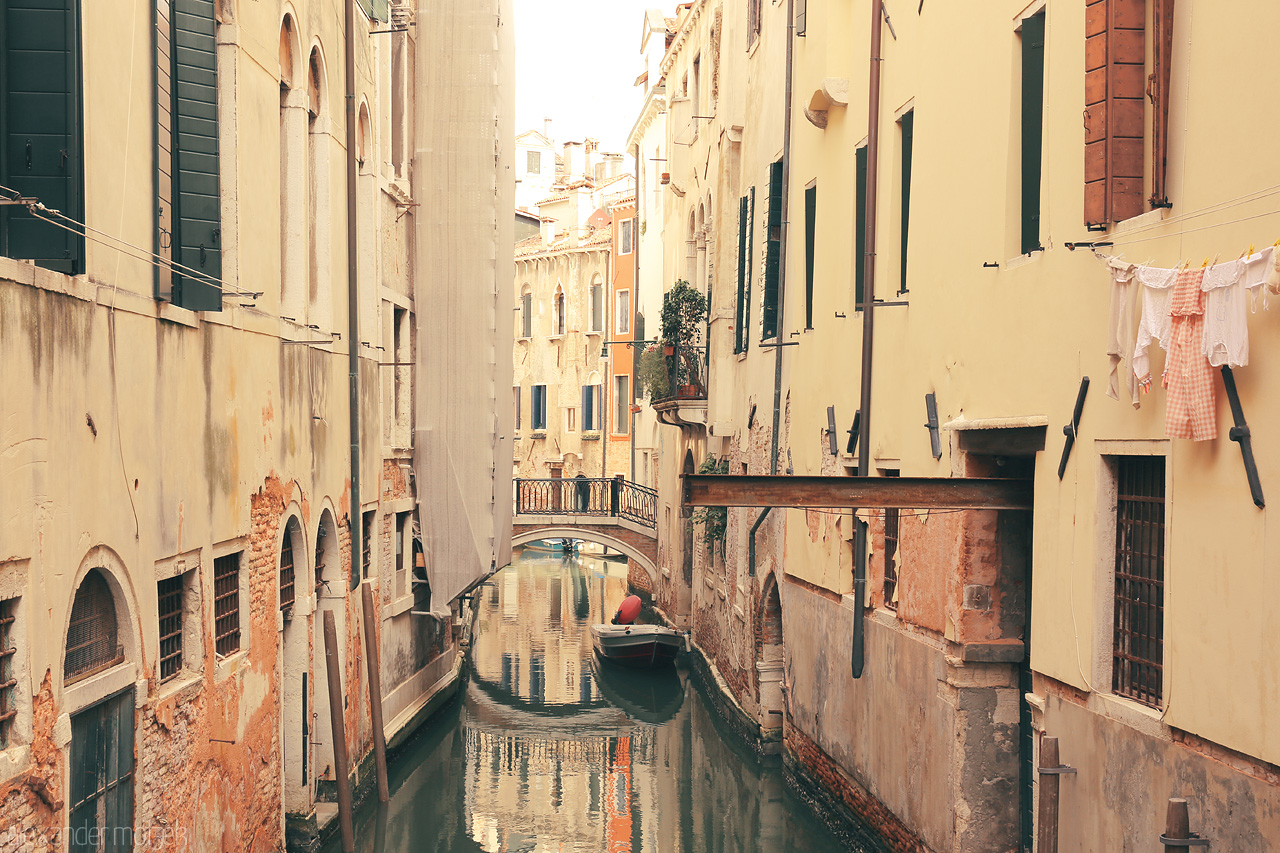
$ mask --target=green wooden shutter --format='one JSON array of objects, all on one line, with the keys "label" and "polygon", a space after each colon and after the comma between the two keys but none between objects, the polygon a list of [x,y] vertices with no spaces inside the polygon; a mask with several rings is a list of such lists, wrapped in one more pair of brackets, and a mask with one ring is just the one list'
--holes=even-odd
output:
[{"label": "green wooden shutter", "polygon": [[747,261],[744,294],[743,339],[742,348],[744,352],[749,348],[752,300],[752,278],[754,242],[754,207],[755,187],[751,186],[749,193],[747,239]]},{"label": "green wooden shutter", "polygon": [[750,220],[748,197],[744,195],[740,200],[739,217],[738,270],[736,313],[735,320],[735,353],[743,352],[746,336],[745,324],[746,318],[746,296],[748,249],[748,232]]},{"label": "green wooden shutter", "polygon": [[864,296],[866,252],[866,224],[868,155],[866,145],[856,149],[855,156],[855,204],[857,216],[855,230],[855,310],[861,310]]},{"label": "green wooden shutter", "polygon": [[1026,254],[1040,249],[1041,162],[1042,158],[1045,13],[1041,12],[1022,21],[1022,135],[1021,158],[1022,200],[1021,211],[1021,252]]},{"label": "green wooden shutter", "polygon": [[592,402],[591,386],[585,385],[581,387],[582,393],[582,408],[583,410],[582,427],[584,431],[595,430]]},{"label": "green wooden shutter", "polygon": [[515,386],[514,391],[514,430],[521,430],[521,412],[522,392],[520,386]]},{"label": "green wooden shutter", "polygon": [[805,215],[806,229],[805,233],[806,269],[806,329],[813,329],[813,323],[815,248],[816,208],[816,186],[806,188],[805,197]]},{"label": "green wooden shutter", "polygon": [[389,11],[389,0],[358,0],[358,4],[365,15],[371,19],[385,23],[390,20]]},{"label": "green wooden shutter", "polygon": [[901,220],[901,273],[899,295],[908,292],[907,270],[910,198],[913,143],[914,111],[909,111],[902,116],[900,121],[902,145]]},{"label": "green wooden shutter", "polygon": [[771,163],[770,171],[768,207],[768,228],[765,265],[765,279],[762,339],[768,339],[778,336],[778,305],[781,246],[780,233],[782,221],[782,161]]},{"label": "green wooden shutter", "polygon": [[[32,198],[78,222],[83,221],[83,148],[78,0],[0,0],[0,133],[0,184]],[[42,267],[70,274],[84,272],[84,238],[32,216],[22,207],[0,206],[0,255],[30,260]]]},{"label": "green wooden shutter", "polygon": [[806,35],[807,19],[807,0],[796,0],[795,7],[795,35],[802,37]]},{"label": "green wooden shutter", "polygon": [[[219,282],[222,274],[219,179],[215,19],[213,0],[173,0],[173,106],[174,260]],[[173,303],[195,311],[221,311],[221,286],[202,277],[179,274],[174,275]]]}]

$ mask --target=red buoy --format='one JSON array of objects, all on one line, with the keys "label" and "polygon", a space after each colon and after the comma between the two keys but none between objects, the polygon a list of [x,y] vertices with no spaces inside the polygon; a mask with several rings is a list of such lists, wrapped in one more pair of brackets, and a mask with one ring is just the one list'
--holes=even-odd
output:
[{"label": "red buoy", "polygon": [[624,599],[613,620],[615,624],[625,625],[634,623],[640,612],[642,604],[641,599],[635,595],[631,595]]}]

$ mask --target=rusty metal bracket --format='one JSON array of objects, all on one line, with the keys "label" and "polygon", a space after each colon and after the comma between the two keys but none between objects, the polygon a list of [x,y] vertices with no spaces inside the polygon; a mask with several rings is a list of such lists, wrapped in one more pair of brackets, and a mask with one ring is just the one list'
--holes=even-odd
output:
[{"label": "rusty metal bracket", "polygon": [[1188,838],[1183,839],[1171,838],[1163,834],[1159,838],[1160,842],[1167,847],[1210,847],[1210,839],[1206,838],[1202,838],[1197,835],[1193,834]]},{"label": "rusty metal bracket", "polygon": [[940,459],[942,454],[937,410],[936,397],[935,393],[927,393],[925,397],[927,420],[924,426],[929,430],[932,454],[935,459]]},{"label": "rusty metal bracket", "polygon": [[1063,479],[1073,446],[1078,433],[1078,429],[1090,381],[1088,376],[1082,378],[1070,424],[1063,427],[1063,432],[1066,437],[1058,471],[1059,480]]},{"label": "rusty metal bracket", "polygon": [[1065,765],[1060,765],[1055,767],[1037,767],[1037,773],[1041,775],[1068,775],[1077,773],[1077,768],[1072,767]]},{"label": "rusty metal bracket", "polygon": [[1232,413],[1234,425],[1229,431],[1229,438],[1239,444],[1253,501],[1258,508],[1265,508],[1265,502],[1251,442],[1251,433],[1246,421],[1232,372],[1229,366],[1223,365],[1221,369],[1225,388]]},{"label": "rusty metal bracket", "polygon": [[849,438],[846,449],[846,453],[851,455],[855,453],[859,438],[861,415],[860,409],[855,413],[851,428],[848,432]]}]

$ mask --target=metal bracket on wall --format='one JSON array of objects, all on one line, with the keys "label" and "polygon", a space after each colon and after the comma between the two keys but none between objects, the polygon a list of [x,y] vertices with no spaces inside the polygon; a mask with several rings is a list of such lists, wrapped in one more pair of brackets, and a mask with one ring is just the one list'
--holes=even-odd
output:
[{"label": "metal bracket on wall", "polygon": [[1159,840],[1166,848],[1191,847],[1210,847],[1210,839],[1193,835],[1192,837],[1184,839],[1171,838],[1162,834]]},{"label": "metal bracket on wall", "polygon": [[1225,388],[1231,409],[1234,425],[1229,431],[1229,438],[1239,444],[1253,501],[1257,507],[1264,508],[1265,504],[1258,471],[1251,444],[1251,432],[1246,422],[1233,374],[1229,366],[1223,365],[1221,369]]},{"label": "metal bracket on wall", "polygon": [[1054,767],[1037,767],[1037,773],[1041,775],[1059,775],[1076,774],[1078,769],[1065,765],[1061,765]]},{"label": "metal bracket on wall", "polygon": [[935,459],[940,459],[942,454],[936,400],[936,395],[928,392],[925,397],[927,420],[924,426],[929,430],[932,454]]},{"label": "metal bracket on wall", "polygon": [[1077,434],[1090,380],[1086,375],[1082,379],[1075,404],[1072,418],[1070,423],[1063,427],[1063,432],[1066,438],[1058,471],[1059,480],[1063,479],[1065,471]]},{"label": "metal bracket on wall", "polygon": [[849,436],[846,453],[851,455],[855,453],[859,438],[861,414],[860,410],[854,412],[855,413],[851,428],[848,432]]}]

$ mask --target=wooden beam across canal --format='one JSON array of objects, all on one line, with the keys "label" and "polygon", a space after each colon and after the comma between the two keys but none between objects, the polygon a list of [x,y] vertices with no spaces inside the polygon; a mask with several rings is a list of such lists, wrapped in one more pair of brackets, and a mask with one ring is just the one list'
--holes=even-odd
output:
[{"label": "wooden beam across canal", "polygon": [[1024,479],[909,477],[790,476],[704,475],[688,474],[683,476],[683,500],[687,506],[809,508],[855,508],[1031,510],[1033,505],[1033,481]]}]

